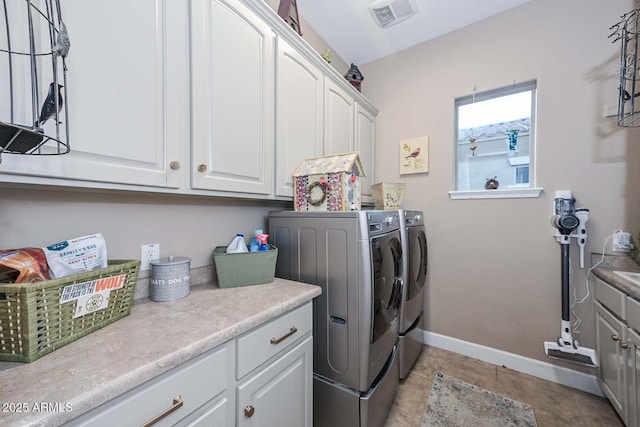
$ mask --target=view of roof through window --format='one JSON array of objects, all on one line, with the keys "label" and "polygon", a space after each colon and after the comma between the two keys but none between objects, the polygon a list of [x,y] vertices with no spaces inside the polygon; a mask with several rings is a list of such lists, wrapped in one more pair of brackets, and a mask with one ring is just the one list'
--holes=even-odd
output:
[{"label": "view of roof through window", "polygon": [[527,91],[514,94],[471,103],[460,107],[459,110],[458,125],[460,130],[493,124],[511,121],[524,118],[529,118],[531,113],[531,102],[532,90]]}]

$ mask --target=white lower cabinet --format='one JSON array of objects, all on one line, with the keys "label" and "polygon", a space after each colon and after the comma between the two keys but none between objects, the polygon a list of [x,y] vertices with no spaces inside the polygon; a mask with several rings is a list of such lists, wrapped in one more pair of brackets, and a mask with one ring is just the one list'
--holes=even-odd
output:
[{"label": "white lower cabinet", "polygon": [[638,427],[640,419],[640,302],[596,277],[595,282],[596,342],[599,359],[598,378],[602,390],[626,425],[632,427]]},{"label": "white lower cabinet", "polygon": [[[228,390],[229,373],[227,369],[228,359],[228,352],[233,350],[228,344],[201,356],[158,377],[149,381],[70,422],[70,426],[104,427],[141,425],[171,426],[179,422],[214,399],[223,402],[223,407],[229,409],[228,401],[233,401],[233,393]],[[217,413],[216,418],[226,418],[226,414]]]},{"label": "white lower cabinet", "polygon": [[120,426],[189,426],[208,427],[247,426],[300,427],[312,425],[312,303],[308,302],[192,360],[113,399],[68,423],[69,426],[105,427]]},{"label": "white lower cabinet", "polygon": [[238,426],[281,427],[312,427],[312,340],[310,336],[266,368],[239,384],[237,391],[237,412],[236,417]]},{"label": "white lower cabinet", "polygon": [[625,402],[627,397],[624,353],[619,344],[621,338],[627,326],[617,319],[605,308],[600,304],[596,302],[596,343],[600,364],[598,371],[599,377],[599,382],[601,387],[615,409],[623,420],[627,420]]},{"label": "white lower cabinet", "polygon": [[628,416],[628,425],[633,426],[638,426],[640,422],[640,334],[639,334],[633,330],[629,330],[628,340],[631,346],[630,351],[629,363],[628,388],[629,409]]},{"label": "white lower cabinet", "polygon": [[230,411],[232,411],[233,403],[229,400],[227,396],[224,396],[205,406],[202,410],[196,411],[180,422],[175,425],[178,427],[224,427],[231,425]]}]

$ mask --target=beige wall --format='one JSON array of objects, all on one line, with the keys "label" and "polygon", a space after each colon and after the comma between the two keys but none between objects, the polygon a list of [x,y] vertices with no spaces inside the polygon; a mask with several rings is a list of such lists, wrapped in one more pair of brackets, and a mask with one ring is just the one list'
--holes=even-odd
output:
[{"label": "beige wall", "polygon": [[66,239],[101,232],[107,243],[109,259],[140,259],[140,245],[150,243],[159,243],[162,258],[171,254],[192,257],[191,266],[196,267],[213,264],[212,255],[214,247],[228,244],[237,233],[244,233],[248,238],[256,228],[267,229],[267,217],[270,210],[292,209],[291,203],[235,200],[216,198],[161,195],[121,192],[99,192],[88,190],[63,190],[19,188],[15,189],[2,188],[0,194],[0,250],[30,246],[40,247]]},{"label": "beige wall", "polygon": [[[605,238],[619,227],[637,234],[640,230],[640,139],[637,131],[617,127],[613,118],[603,117],[603,104],[616,105],[619,46],[607,38],[610,26],[618,21],[620,15],[634,7],[631,0],[599,2],[535,0],[495,17],[360,67],[368,80],[362,91],[380,110],[377,123],[376,170],[378,180],[407,182],[403,207],[425,210],[430,265],[424,326],[426,330],[545,361],[543,341],[556,339],[560,331],[560,247],[552,237],[550,218],[555,190],[572,189],[578,206],[590,208],[588,252],[600,251]],[[545,189],[539,199],[450,200],[448,191],[453,189],[454,165],[454,98],[471,94],[474,86],[481,92],[532,79],[538,80],[537,143],[537,185]],[[430,139],[428,174],[398,175],[399,140],[427,135]],[[594,347],[594,330],[591,299],[576,310],[583,321],[580,344]],[[571,246],[573,266],[571,281],[584,296],[585,270],[579,269],[577,244]]]}]

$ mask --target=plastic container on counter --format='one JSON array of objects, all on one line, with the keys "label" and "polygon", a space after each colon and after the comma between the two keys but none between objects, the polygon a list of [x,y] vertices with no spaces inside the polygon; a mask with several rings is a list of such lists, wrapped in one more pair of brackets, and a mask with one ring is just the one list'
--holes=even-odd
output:
[{"label": "plastic container on counter", "polygon": [[244,234],[238,233],[236,236],[227,247],[226,252],[229,253],[241,253],[249,251],[245,242],[244,238]]}]

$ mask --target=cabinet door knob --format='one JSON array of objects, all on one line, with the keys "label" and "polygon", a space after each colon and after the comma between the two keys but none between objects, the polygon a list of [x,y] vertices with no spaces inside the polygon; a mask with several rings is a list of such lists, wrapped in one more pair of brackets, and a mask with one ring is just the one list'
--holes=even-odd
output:
[{"label": "cabinet door knob", "polygon": [[170,168],[173,170],[178,170],[180,167],[180,162],[176,161],[171,161],[170,164]]},{"label": "cabinet door knob", "polygon": [[204,164],[200,164],[199,166],[198,164],[197,170],[200,172],[205,172],[207,170],[207,166]]},{"label": "cabinet door knob", "polygon": [[252,417],[255,411],[255,409],[253,406],[249,405],[246,405],[244,409],[244,413],[246,417]]},{"label": "cabinet door knob", "polygon": [[629,344],[625,343],[621,343],[621,348],[626,350],[630,348],[631,346]]},{"label": "cabinet door knob", "polygon": [[611,337],[613,341],[621,341],[621,339],[618,335],[614,334],[613,333],[612,337]]}]

